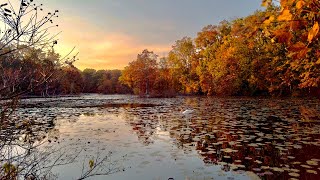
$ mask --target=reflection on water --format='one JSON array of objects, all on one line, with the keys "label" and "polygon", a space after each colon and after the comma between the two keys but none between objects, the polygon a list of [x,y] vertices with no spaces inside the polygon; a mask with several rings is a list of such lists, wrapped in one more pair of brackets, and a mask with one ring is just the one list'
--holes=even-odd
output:
[{"label": "reflection on water", "polygon": [[[115,174],[110,176],[111,179],[167,179],[171,177],[177,179],[183,179],[187,176],[191,179],[229,178],[242,179],[255,178],[259,177],[265,179],[320,179],[320,122],[319,118],[320,106],[319,100],[288,100],[233,98],[194,98],[190,97],[170,99],[142,99],[123,96],[109,99],[104,96],[98,96],[93,99],[87,98],[79,98],[79,101],[87,100],[86,105],[81,108],[72,108],[69,102],[67,107],[49,107],[50,111],[56,111],[57,117],[57,127],[59,134],[59,141],[75,146],[85,143],[87,152],[93,152],[96,146],[102,147],[107,150],[115,151],[115,158],[126,155],[124,162],[125,172]],[[181,112],[187,109],[195,109],[191,116],[184,116]],[[60,169],[59,171],[67,173],[67,177],[72,177],[72,172]],[[99,104],[94,104],[94,100],[98,99]],[[77,103],[77,99],[72,99],[72,103]],[[54,134],[54,139],[58,136]]]}]

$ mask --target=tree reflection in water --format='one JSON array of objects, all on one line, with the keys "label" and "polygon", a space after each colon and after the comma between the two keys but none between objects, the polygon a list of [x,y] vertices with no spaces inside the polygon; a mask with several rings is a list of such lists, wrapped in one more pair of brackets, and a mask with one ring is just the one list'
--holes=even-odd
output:
[{"label": "tree reflection in water", "polygon": [[[128,103],[128,99],[118,100],[107,105],[102,101],[91,100],[79,101],[80,105],[73,109],[64,107],[56,112],[72,124],[78,121],[81,114],[88,117],[78,124],[86,133],[93,134],[92,130],[95,126],[84,127],[84,126],[102,121],[101,125],[108,125],[103,119],[95,118],[96,114],[103,116],[107,114],[115,116],[119,116],[119,120],[124,120],[123,125],[127,124],[137,136],[143,146],[157,145],[160,138],[166,138],[167,147],[173,146],[188,156],[192,156],[196,153],[207,166],[220,167],[222,171],[242,173],[251,171],[265,179],[288,179],[292,177],[302,179],[319,179],[320,147],[320,124],[316,119],[315,113],[319,112],[319,102],[315,100],[299,100],[228,98],[189,98],[157,99],[131,99],[132,104]],[[102,131],[111,136],[113,131],[117,129],[117,123],[114,128],[98,126],[94,133],[100,137]],[[194,109],[194,113],[188,118],[181,116],[181,109]],[[53,143],[58,132],[53,131],[52,136]],[[169,152],[173,159],[182,157]],[[124,145],[124,149],[130,147],[131,141],[128,145]],[[74,105],[66,101],[67,107]],[[100,102],[96,107],[92,102]],[[77,135],[86,135],[78,131]],[[66,110],[70,113],[61,113]],[[85,122],[90,119],[94,122]],[[87,107],[88,102],[92,104]],[[312,109],[311,112],[305,109]],[[69,115],[74,114],[75,118]],[[115,136],[109,138],[119,138]]]},{"label": "tree reflection in water", "polygon": [[[223,171],[252,171],[261,177],[267,179],[288,179],[291,177],[297,177],[303,179],[315,179],[320,178],[318,171],[320,160],[320,121],[307,122],[303,119],[306,115],[306,108],[313,108],[312,113],[319,112],[319,106],[309,103],[309,107],[305,108],[305,101],[300,100],[275,100],[272,102],[266,99],[259,100],[251,99],[220,99],[216,98],[212,99],[187,98],[182,104],[177,103],[170,106],[142,107],[137,107],[126,112],[128,121],[134,131],[143,144],[148,145],[153,142],[153,137],[157,135],[157,130],[168,131],[171,138],[175,140],[177,147],[184,150],[187,153],[195,149],[207,165],[221,165]],[[191,118],[187,120],[180,116],[179,111],[187,107],[191,107],[195,109],[195,113]],[[301,109],[305,111],[300,113]]]},{"label": "tree reflection in water", "polygon": [[[15,106],[8,102],[8,104],[1,102],[0,117],[0,179],[58,179],[58,175],[53,172],[52,170],[57,167],[72,164],[79,162],[83,162],[81,174],[78,174],[78,179],[85,179],[89,177],[101,175],[109,175],[123,170],[124,169],[110,159],[111,153],[106,154],[96,153],[84,158],[83,158],[85,149],[80,146],[74,147],[68,144],[64,145],[59,144],[65,140],[59,138],[60,132],[55,123],[57,116],[57,112],[51,112],[52,109],[39,109],[34,107],[13,109]],[[74,115],[66,114],[72,123],[80,114],[78,113]],[[86,164],[91,161],[90,167]],[[94,115],[89,113],[86,115]]]}]

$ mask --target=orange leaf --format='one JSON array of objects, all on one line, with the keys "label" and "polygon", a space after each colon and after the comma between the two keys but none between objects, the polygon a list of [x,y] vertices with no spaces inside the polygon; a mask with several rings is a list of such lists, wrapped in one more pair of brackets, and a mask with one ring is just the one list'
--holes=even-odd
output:
[{"label": "orange leaf", "polygon": [[288,0],[281,0],[280,3],[282,7],[285,7],[287,4]]},{"label": "orange leaf", "polygon": [[297,57],[295,58],[300,59],[304,59],[305,58],[307,54],[310,49],[309,48],[305,48],[303,49],[297,53]]},{"label": "orange leaf", "polygon": [[272,22],[273,22],[275,18],[273,17],[275,16],[271,16],[266,20],[265,19],[264,24],[268,25]]},{"label": "orange leaf", "polygon": [[292,6],[292,4],[297,0],[280,0],[280,3],[281,7],[287,7]]},{"label": "orange leaf", "polygon": [[296,4],[296,7],[299,11],[305,4],[305,2],[303,0],[299,0]]},{"label": "orange leaf", "polygon": [[263,0],[261,6],[266,7],[268,7],[272,2],[272,0]]},{"label": "orange leaf", "polygon": [[290,27],[293,31],[301,29],[302,23],[299,21],[291,21],[290,26]]},{"label": "orange leaf", "polygon": [[289,47],[289,50],[295,52],[299,51],[307,47],[306,46],[305,44],[301,42],[297,42],[297,43]]},{"label": "orange leaf", "polygon": [[289,44],[289,43],[293,37],[292,34],[287,31],[288,30],[282,29],[280,29],[274,32],[275,37],[276,35],[277,41],[277,42],[282,43],[284,43]]},{"label": "orange leaf", "polygon": [[317,21],[313,26],[311,30],[309,31],[308,38],[308,42],[311,43],[314,37],[318,34],[319,30],[319,25]]},{"label": "orange leaf", "polygon": [[278,18],[279,21],[290,21],[292,18],[292,14],[291,14],[289,9],[287,8],[285,8],[281,13],[279,17]]}]

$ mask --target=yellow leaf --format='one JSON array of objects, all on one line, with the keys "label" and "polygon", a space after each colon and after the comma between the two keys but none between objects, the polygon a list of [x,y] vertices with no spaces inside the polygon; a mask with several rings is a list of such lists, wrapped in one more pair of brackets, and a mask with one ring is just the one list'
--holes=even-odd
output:
[{"label": "yellow leaf", "polygon": [[279,21],[290,21],[292,18],[292,14],[291,14],[289,9],[287,8],[285,8],[281,13],[279,17],[278,18]]},{"label": "yellow leaf", "polygon": [[299,0],[296,4],[296,8],[299,10],[304,6],[305,2],[303,0]]},{"label": "yellow leaf", "polygon": [[263,0],[261,6],[266,7],[270,5],[272,1],[273,0]]},{"label": "yellow leaf", "polygon": [[280,3],[281,7],[285,7],[283,8],[288,7],[289,7],[293,5],[293,3],[297,0],[280,0]]},{"label": "yellow leaf", "polygon": [[308,42],[311,43],[314,37],[318,34],[319,30],[319,25],[317,21],[313,26],[311,30],[309,31],[308,38]]},{"label": "yellow leaf", "polygon": [[269,19],[265,20],[264,23],[264,24],[268,25],[275,20],[274,16],[270,16]]},{"label": "yellow leaf", "polygon": [[269,37],[271,34],[266,28],[264,31],[266,37]]},{"label": "yellow leaf", "polygon": [[92,169],[94,165],[94,161],[92,159],[91,161],[90,159],[89,164],[90,169]]},{"label": "yellow leaf", "polygon": [[316,62],[316,64],[320,64],[320,57]]}]

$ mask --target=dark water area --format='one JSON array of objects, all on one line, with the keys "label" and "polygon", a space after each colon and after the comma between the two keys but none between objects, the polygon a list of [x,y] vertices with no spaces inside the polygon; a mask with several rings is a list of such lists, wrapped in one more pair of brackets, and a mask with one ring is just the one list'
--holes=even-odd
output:
[{"label": "dark water area", "polygon": [[[180,97],[169,99],[145,99],[134,96],[115,95],[111,96],[103,95],[88,95],[79,97],[69,97],[53,99],[28,99],[22,100],[22,104],[15,117],[19,117],[39,119],[54,118],[54,124],[52,128],[48,128],[46,133],[51,135],[45,139],[50,145],[67,147],[68,151],[76,151],[76,149],[85,149],[81,157],[89,156],[98,151],[104,153],[112,151],[113,160],[120,164],[125,170],[105,177],[95,177],[91,179],[166,179],[170,178],[179,179],[320,179],[320,100],[290,99],[244,98]],[[79,175],[79,162],[74,164],[53,168],[60,179],[71,179]],[[194,110],[189,114],[182,114],[187,109]]]}]

